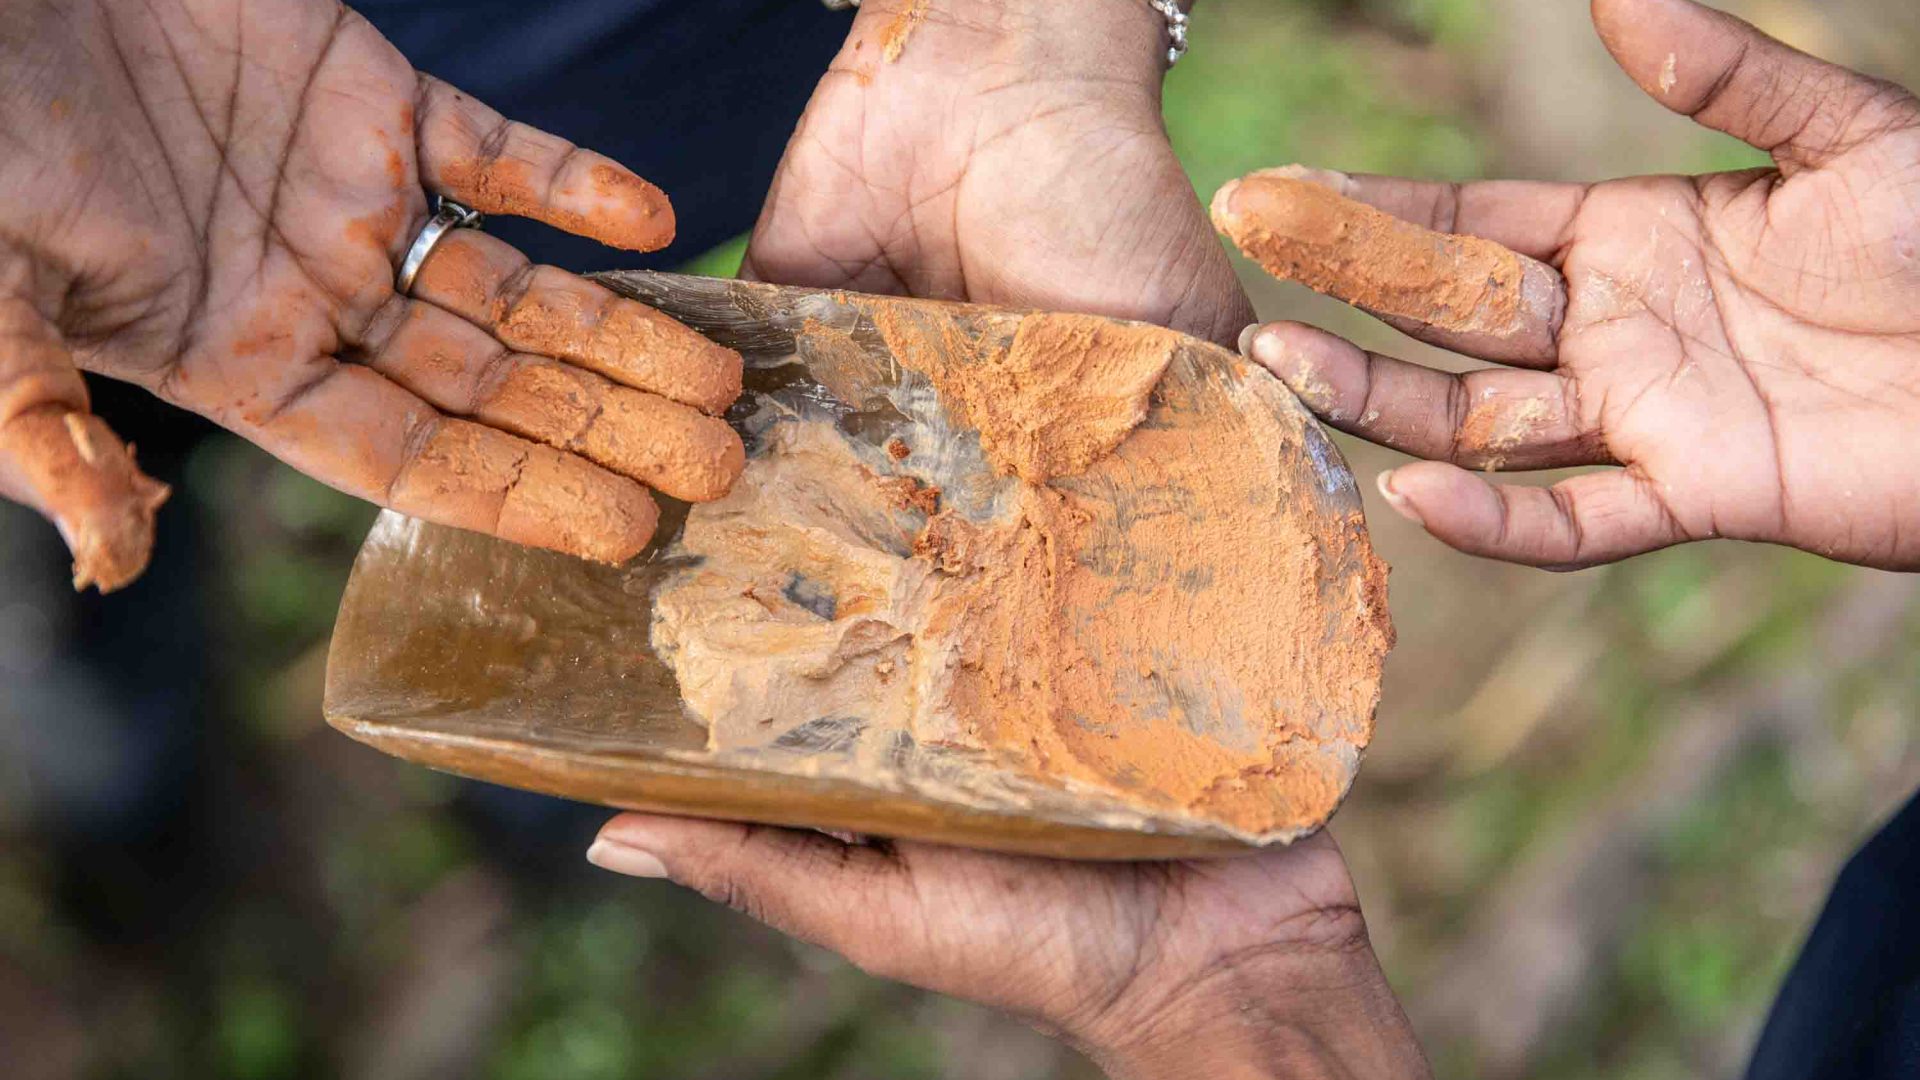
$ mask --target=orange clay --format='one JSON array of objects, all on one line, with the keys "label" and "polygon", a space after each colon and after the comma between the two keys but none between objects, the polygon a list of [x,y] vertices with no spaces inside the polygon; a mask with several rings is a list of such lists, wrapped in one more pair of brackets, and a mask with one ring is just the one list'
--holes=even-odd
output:
[{"label": "orange clay", "polygon": [[[509,348],[568,360],[633,389],[648,391],[716,415],[725,410],[740,394],[743,366],[739,354],[643,304],[620,298],[598,285],[552,267],[535,267],[528,278],[526,259],[502,241],[464,230],[442,242],[422,269],[414,294],[491,329]],[[510,295],[501,291],[510,285],[517,287]]]},{"label": "orange clay", "polygon": [[560,449],[571,451],[674,497],[702,502],[723,496],[745,462],[740,437],[725,422],[678,403],[623,387],[591,372],[540,356],[514,353],[502,355],[500,346],[481,329],[436,307],[414,304],[372,360],[379,370],[440,408]]},{"label": "orange clay", "polygon": [[106,593],[128,585],[144,571],[152,552],[155,513],[170,495],[168,487],[139,471],[132,450],[100,420],[90,415],[86,385],[52,328],[20,301],[0,307],[0,336],[9,347],[0,350],[0,494],[26,503],[54,522],[74,556],[73,583],[76,591],[91,585]]},{"label": "orange clay", "polygon": [[[1312,470],[1275,464],[1327,452],[1272,378],[1217,354],[1154,329],[1071,316],[1011,315],[977,335],[936,305],[892,301],[873,313],[898,361],[928,376],[952,410],[980,408],[989,384],[1006,391],[987,420],[1003,472],[1049,476],[1042,484],[1015,479],[984,520],[901,500],[903,477],[877,476],[827,421],[783,421],[727,499],[692,510],[681,544],[702,560],[657,591],[654,641],[717,750],[763,746],[781,734],[781,724],[842,714],[865,718],[868,732],[907,731],[917,743],[973,748],[1051,784],[1082,785],[1170,811],[1211,816],[1250,836],[1285,837],[1322,824],[1344,794],[1371,733],[1383,658],[1392,641],[1383,566],[1371,550],[1358,509],[1329,517]],[[1048,394],[1008,372],[1042,371]],[[1154,383],[1171,358],[1182,377]],[[891,745],[866,734],[861,747]]]},{"label": "orange clay", "polygon": [[1146,415],[1148,397],[1172,358],[1181,337],[1173,332],[1091,316],[1056,314],[1019,318],[1009,335],[990,333],[975,340],[939,306],[877,307],[873,319],[897,361],[928,376],[965,421],[980,432],[983,449],[998,469],[1032,483],[1079,472],[1114,448]]},{"label": "orange clay", "polygon": [[443,420],[434,427],[423,446],[394,483],[389,503],[393,509],[458,527],[485,532],[513,542],[552,549],[606,563],[623,563],[644,549],[658,521],[658,507],[643,487],[573,456],[480,425],[456,420]]},{"label": "orange clay", "polygon": [[1437,233],[1345,197],[1289,168],[1255,173],[1221,187],[1212,203],[1214,226],[1271,275],[1293,281],[1384,317],[1408,320],[1451,333],[1515,346],[1525,353],[1548,349],[1563,300],[1558,272],[1486,239]]},{"label": "orange clay", "polygon": [[916,29],[925,18],[929,0],[911,0],[894,18],[883,33],[882,42],[883,60],[889,64],[899,60]]},{"label": "orange clay", "polygon": [[568,167],[549,189],[543,177],[537,185],[525,161],[505,157],[453,161],[440,170],[440,181],[457,200],[481,212],[528,217],[612,246],[649,253],[671,244],[675,231],[675,218],[668,197],[655,186],[598,155],[580,151],[573,160],[586,165],[583,176],[578,165]]},{"label": "orange clay", "polygon": [[155,513],[171,494],[169,488],[138,470],[132,448],[122,443],[102,420],[64,404],[44,404],[23,410],[0,423],[0,489],[15,493],[53,520],[74,555],[73,582],[76,591],[94,585],[102,594],[124,587],[144,572],[153,546]]}]

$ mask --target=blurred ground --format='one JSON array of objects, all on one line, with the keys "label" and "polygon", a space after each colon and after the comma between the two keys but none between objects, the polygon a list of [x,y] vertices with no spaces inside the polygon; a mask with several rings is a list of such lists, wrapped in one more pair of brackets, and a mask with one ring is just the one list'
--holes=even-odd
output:
[{"label": "blurred ground", "polygon": [[[325,729],[317,712],[325,642],[350,559],[372,514],[227,440],[189,461],[175,519],[221,524],[182,535],[216,567],[199,587],[221,631],[192,675],[205,741],[128,757],[104,750],[26,771],[29,697],[57,698],[72,725],[94,724],[105,688],[55,684],[48,650],[93,627],[51,625],[25,581],[60,588],[59,565],[19,515],[0,522],[0,675],[14,696],[0,699],[0,1051],[11,1076],[665,1078],[1092,1077],[1091,1067],[1017,1025],[973,1008],[868,980],[839,962],[675,891],[600,876],[579,859],[595,819],[476,792],[361,749]],[[1384,959],[1444,1076],[1726,1076],[1738,1071],[1761,1015],[1840,861],[1920,779],[1920,583],[1769,549],[1716,543],[1565,577],[1496,566],[1448,553],[1377,505],[1369,505],[1401,632],[1374,752],[1335,830],[1353,863]],[[1663,113],[1613,69],[1574,0],[1205,0],[1196,18],[1194,54],[1169,79],[1168,121],[1202,193],[1241,171],[1287,161],[1455,178],[1495,174],[1571,178],[1751,165],[1757,155]],[[1920,10],[1909,0],[1743,0],[1728,5],[1797,45],[1914,85],[1920,83]],[[108,809],[62,800],[105,770],[153,759],[193,777],[193,788],[130,833]],[[1261,314],[1317,320],[1377,348],[1436,358],[1333,304],[1248,273]],[[1394,456],[1343,442],[1363,481]],[[101,731],[100,745],[139,739],[138,727]]]}]

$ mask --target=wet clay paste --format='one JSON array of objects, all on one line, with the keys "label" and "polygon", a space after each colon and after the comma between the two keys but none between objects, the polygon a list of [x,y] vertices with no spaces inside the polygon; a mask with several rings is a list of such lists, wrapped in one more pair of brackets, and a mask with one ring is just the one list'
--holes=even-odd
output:
[{"label": "wet clay paste", "polygon": [[1445,332],[1495,358],[1547,349],[1566,307],[1563,282],[1555,269],[1483,238],[1434,232],[1342,195],[1335,187],[1347,180],[1342,174],[1292,167],[1260,171],[1228,183],[1216,193],[1210,212],[1216,228],[1264,270],[1380,315]]},{"label": "wet clay paste", "polygon": [[[885,411],[905,420],[879,440],[848,437],[846,418],[770,408],[744,474],[727,498],[692,508],[674,554],[687,562],[654,593],[653,647],[675,672],[687,709],[708,725],[713,752],[754,752],[830,724],[852,769],[893,768],[905,746],[956,750],[1049,785],[1075,788],[1168,814],[1208,819],[1246,837],[1283,840],[1323,824],[1345,793],[1371,732],[1382,661],[1392,641],[1383,568],[1368,545],[1351,481],[1323,436],[1267,373],[1165,330],[1088,317],[1006,313],[982,325],[954,319],[939,304],[884,302],[872,310],[871,327],[903,369]],[[819,382],[850,403],[861,395],[853,366],[872,362],[846,333],[810,322],[798,336]]]}]

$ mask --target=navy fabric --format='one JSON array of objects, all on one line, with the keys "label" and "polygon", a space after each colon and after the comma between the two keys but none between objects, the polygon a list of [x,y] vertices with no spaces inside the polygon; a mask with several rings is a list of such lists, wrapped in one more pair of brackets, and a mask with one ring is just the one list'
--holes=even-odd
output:
[{"label": "navy fabric", "polygon": [[1847,863],[1773,1007],[1747,1073],[1748,1080],[1887,1080],[1920,1078],[1920,797],[1919,793]]},{"label": "navy fabric", "polygon": [[354,5],[419,68],[453,84],[510,117],[610,156],[666,190],[676,208],[680,237],[663,253],[650,257],[621,253],[527,223],[494,217],[487,228],[541,261],[580,271],[640,265],[671,267],[751,228],[783,148],[811,92],[850,26],[848,15],[826,11],[816,0],[567,0],[558,4],[498,0],[365,0]]}]

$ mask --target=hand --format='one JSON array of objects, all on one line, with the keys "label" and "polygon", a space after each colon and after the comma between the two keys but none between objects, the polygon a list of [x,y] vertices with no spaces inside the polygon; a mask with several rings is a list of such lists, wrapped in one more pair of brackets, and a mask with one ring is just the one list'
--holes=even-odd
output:
[{"label": "hand", "polygon": [[740,443],[714,416],[739,392],[739,358],[667,319],[468,230],[454,234],[430,258],[410,298],[394,291],[395,267],[428,217],[427,192],[446,194],[482,211],[524,215],[625,248],[650,251],[672,238],[672,211],[659,191],[609,160],[513,122],[413,67],[361,17],[331,0],[99,0],[9,9],[0,41],[1,188],[8,196],[0,217],[0,493],[31,504],[58,522],[75,552],[77,584],[122,585],[144,567],[153,511],[166,489],[140,475],[109,430],[91,417],[77,367],[129,381],[224,425],[337,489],[428,519],[614,562],[635,554],[649,539],[657,509],[637,480],[683,498],[713,498],[740,468]]},{"label": "hand", "polygon": [[1096,313],[1153,322],[1227,344],[1252,320],[1252,310],[1169,142],[1158,110],[1167,43],[1165,19],[1140,2],[1074,0],[868,0],[841,52],[815,92],[777,174],[743,266],[744,275],[784,283]]},{"label": "hand", "polygon": [[604,868],[637,876],[670,878],[789,934],[834,950],[871,973],[999,1008],[1073,1042],[1116,1077],[1426,1076],[1427,1068],[1371,952],[1351,880],[1333,840],[1324,833],[1257,856],[1228,860],[1163,863],[1081,863],[992,855],[920,843],[847,844],[818,833],[626,813],[605,826],[588,857]]},{"label": "hand", "polygon": [[[1444,542],[1472,554],[1555,568],[1579,568],[1682,542],[1719,537],[1783,543],[1846,561],[1893,569],[1920,569],[1920,494],[1914,446],[1920,431],[1920,107],[1908,92],[1797,53],[1738,20],[1687,0],[1593,0],[1599,34],[1630,77],[1666,106],[1772,153],[1776,168],[1694,177],[1648,177],[1592,184],[1478,183],[1460,186],[1324,173],[1340,192],[1422,226],[1487,238],[1559,268],[1568,290],[1563,324],[1540,326],[1545,354],[1517,361],[1538,371],[1497,367],[1456,376],[1368,353],[1310,327],[1280,323],[1249,334],[1246,347],[1334,427],[1427,459],[1381,476],[1387,501]],[[1622,465],[1543,488],[1487,483],[1466,468],[1535,469],[1588,465]]]}]

